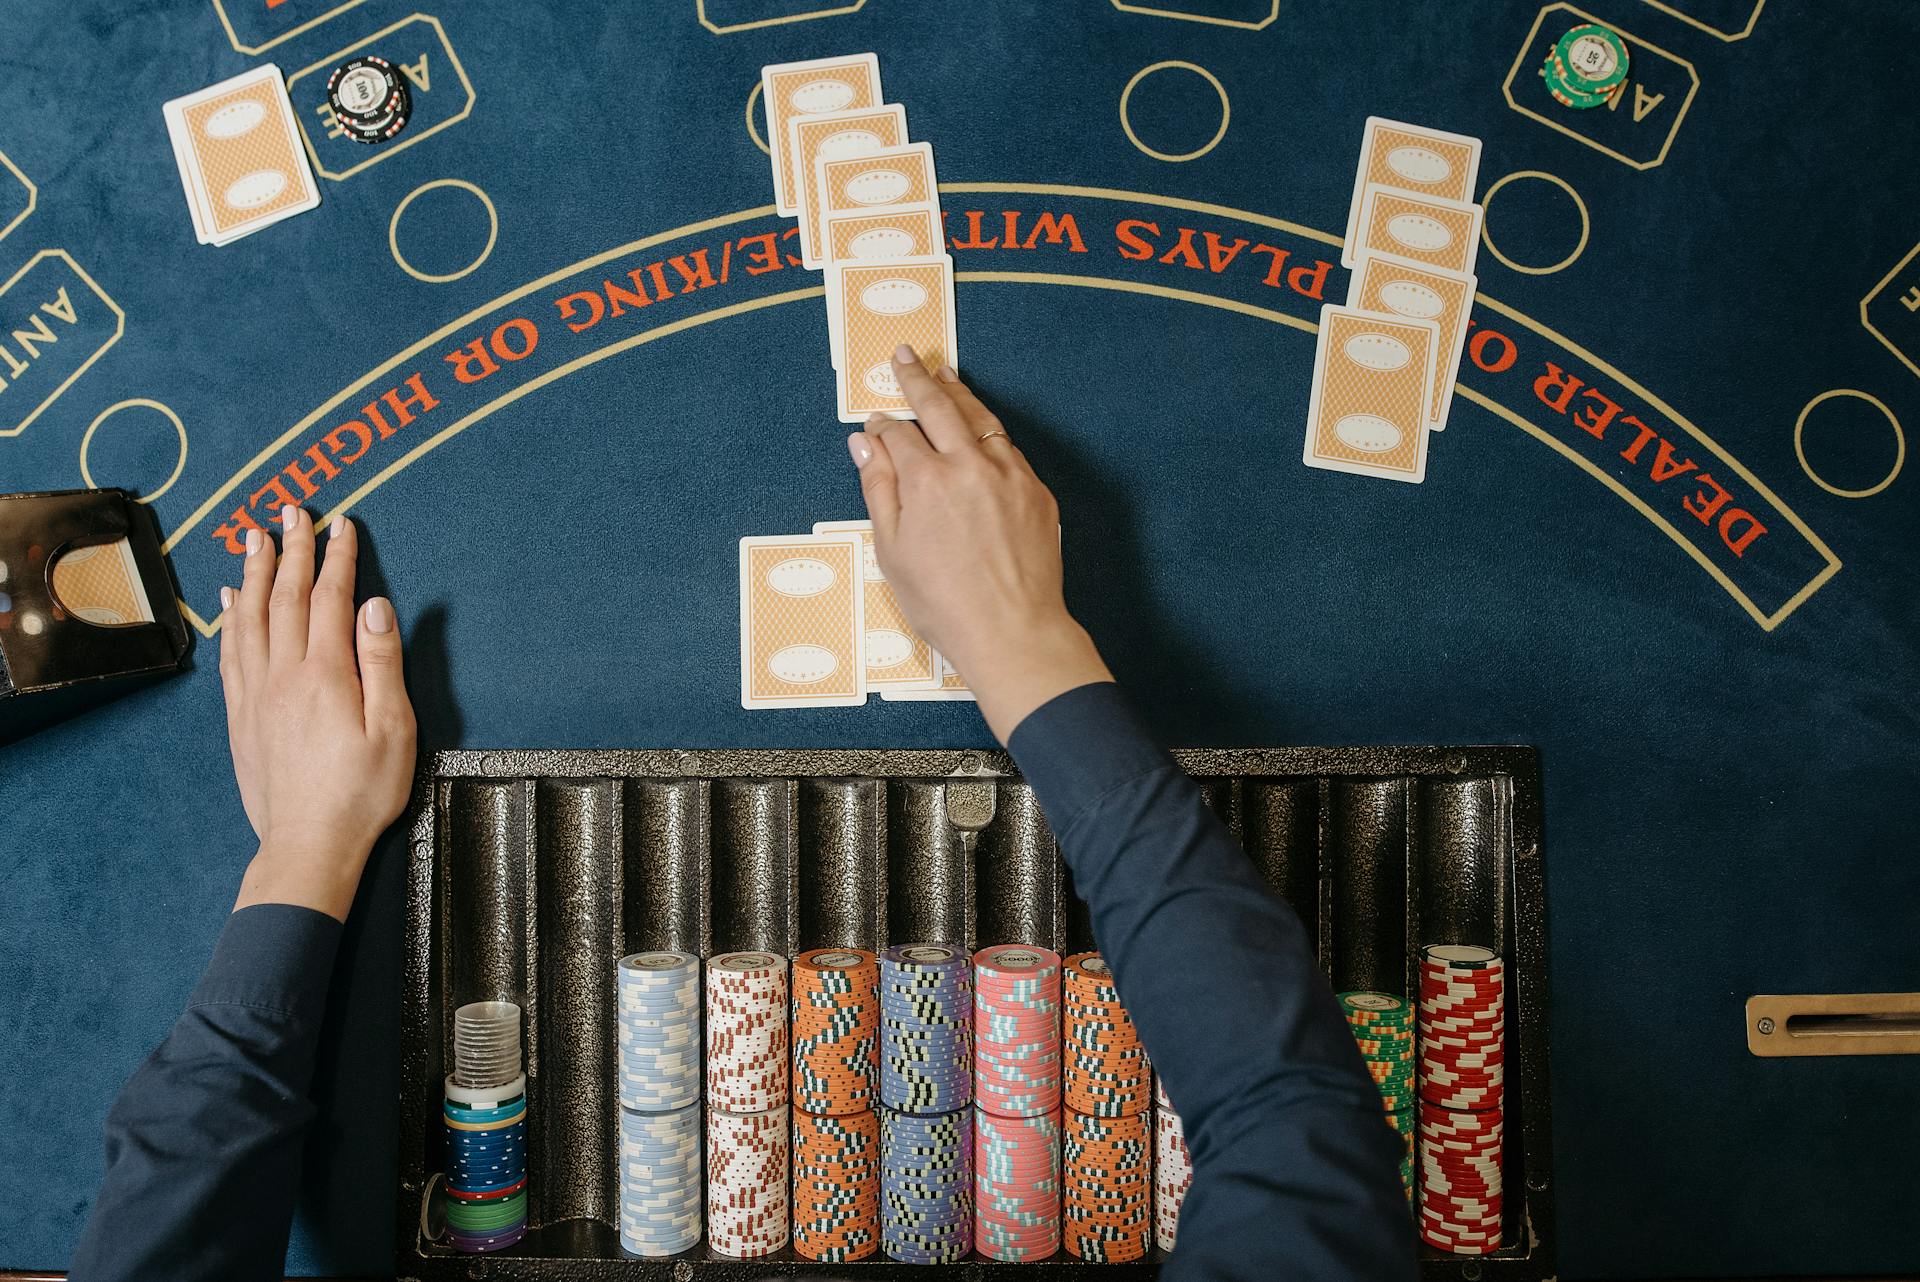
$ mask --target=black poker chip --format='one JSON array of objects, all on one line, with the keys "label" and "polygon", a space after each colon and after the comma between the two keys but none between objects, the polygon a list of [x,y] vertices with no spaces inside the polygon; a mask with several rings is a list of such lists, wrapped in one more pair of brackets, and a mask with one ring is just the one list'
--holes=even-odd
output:
[{"label": "black poker chip", "polygon": [[368,54],[342,63],[329,75],[327,89],[329,107],[342,130],[356,142],[376,144],[390,139],[404,128],[411,116],[411,95],[405,79],[388,60]]}]

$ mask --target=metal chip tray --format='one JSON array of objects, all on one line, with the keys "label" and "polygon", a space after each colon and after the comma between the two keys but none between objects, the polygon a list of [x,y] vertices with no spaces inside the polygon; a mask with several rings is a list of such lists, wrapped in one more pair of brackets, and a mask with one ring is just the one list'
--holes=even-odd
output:
[{"label": "metal chip tray", "polygon": [[[936,940],[969,947],[1017,940],[1067,952],[1094,947],[1089,921],[1032,792],[999,751],[442,752],[422,768],[411,815],[402,1065],[398,1278],[738,1282],[769,1277],[975,1279],[1012,1270],[1048,1274],[1085,1270],[1113,1280],[1153,1277],[1155,1264],[1086,1265],[1063,1254],[1040,1264],[813,1264],[790,1252],[745,1263],[697,1250],[664,1262],[623,1257],[617,1242],[615,960],[641,949],[797,951],[834,944],[878,950],[900,941]],[[1554,1273],[1543,864],[1538,759],[1530,748],[1193,749],[1175,753],[1273,888],[1301,914],[1334,988],[1411,992],[1418,945],[1439,940],[1497,947],[1509,968],[1505,1249],[1496,1257],[1453,1257],[1422,1249],[1426,1278],[1546,1279]],[[516,1248],[489,1258],[458,1255],[419,1236],[421,1190],[441,1164],[440,1091],[454,1008],[481,999],[512,999],[527,1011],[529,1234]]]}]

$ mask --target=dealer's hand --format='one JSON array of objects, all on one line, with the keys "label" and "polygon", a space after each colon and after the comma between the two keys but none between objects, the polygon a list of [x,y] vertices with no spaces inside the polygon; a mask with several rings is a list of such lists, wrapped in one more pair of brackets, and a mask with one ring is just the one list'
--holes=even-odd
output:
[{"label": "dealer's hand", "polygon": [[222,589],[224,616],[219,665],[226,702],[230,743],[243,803],[261,844],[243,879],[236,909],[257,903],[287,903],[309,907],[345,920],[374,840],[401,813],[407,799],[415,757],[415,719],[403,682],[401,644],[391,603],[376,596],[354,611],[357,535],[353,522],[337,518],[329,534],[325,564],[315,580],[316,536],[308,513],[290,505],[282,509],[284,550],[277,554],[271,537],[250,530],[241,589]]},{"label": "dealer's hand", "polygon": [[1058,694],[1086,683],[1113,679],[1089,637],[1068,612],[1063,596],[1059,517],[1056,502],[998,420],[947,366],[932,374],[902,345],[892,366],[919,422],[874,417],[848,440],[874,527],[878,559],[913,627],[957,667],[974,691],[989,725],[1004,743],[1027,714]]}]

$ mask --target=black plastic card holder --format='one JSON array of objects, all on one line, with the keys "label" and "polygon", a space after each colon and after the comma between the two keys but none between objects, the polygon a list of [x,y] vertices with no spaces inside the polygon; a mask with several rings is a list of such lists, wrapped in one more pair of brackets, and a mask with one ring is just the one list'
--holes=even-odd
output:
[{"label": "black plastic card holder", "polygon": [[[122,488],[0,495],[0,744],[14,741],[181,669],[189,649],[189,635],[162,550],[160,531],[153,515]],[[111,626],[88,622],[64,608],[53,588],[53,568],[63,555],[87,545],[108,544],[125,538],[155,621]]]}]

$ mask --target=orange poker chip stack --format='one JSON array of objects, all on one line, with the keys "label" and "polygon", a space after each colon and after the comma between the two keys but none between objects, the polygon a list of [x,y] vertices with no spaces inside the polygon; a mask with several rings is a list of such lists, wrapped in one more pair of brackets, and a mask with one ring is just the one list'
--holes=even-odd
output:
[{"label": "orange poker chip stack", "polygon": [[792,975],[792,1091],[795,1107],[818,1116],[845,1116],[872,1109],[875,1102],[875,1053],[879,1031],[878,964],[875,954],[857,949],[830,948],[807,951],[794,960]]},{"label": "orange poker chip stack", "polygon": [[1147,1114],[1138,1113],[1122,1117],[1097,1117],[1068,1112],[1063,1123],[1062,1185],[1063,1241],[1072,1254],[1089,1262],[1117,1263],[1142,1259],[1147,1253],[1151,1228],[1152,1194],[1150,1171],[1151,1139]]},{"label": "orange poker chip stack", "polygon": [[879,1204],[880,1128],[877,1113],[870,1110],[839,1116],[817,1116],[797,1111],[793,1115],[793,1248],[805,1259],[836,1264],[863,1259],[878,1249],[880,1236]]},{"label": "orange poker chip stack", "polygon": [[1096,1117],[1132,1117],[1142,1115],[1150,1104],[1150,1066],[1131,1017],[1121,1004],[1110,969],[1097,951],[1071,955],[1064,961],[1065,979],[1063,1007],[1064,1103],[1068,1111]]}]

